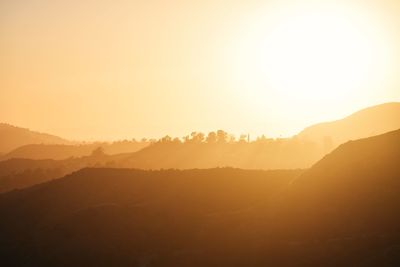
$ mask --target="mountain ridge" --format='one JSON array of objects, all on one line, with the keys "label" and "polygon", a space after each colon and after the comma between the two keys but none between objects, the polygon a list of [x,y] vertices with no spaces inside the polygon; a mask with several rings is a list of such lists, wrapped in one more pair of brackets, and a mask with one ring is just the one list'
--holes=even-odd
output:
[{"label": "mountain ridge", "polygon": [[291,170],[263,171],[223,168],[203,170],[160,170],[152,171],[128,169],[98,168],[85,168],[61,178],[26,189],[0,194],[0,233],[3,237],[0,243],[0,257],[21,265],[26,260],[35,265],[98,266],[144,266],[162,267],[169,266],[276,266],[280,267],[321,266],[394,267],[400,263],[400,216],[398,212],[400,197],[400,129],[385,134],[345,143],[304,172]]},{"label": "mountain ridge", "polygon": [[319,123],[307,127],[295,136],[301,139],[316,140],[314,141],[322,142],[326,141],[333,142],[334,146],[339,145],[347,141],[364,138],[370,136],[378,135],[387,132],[395,130],[400,128],[400,102],[390,102],[368,107],[357,111],[341,119]]},{"label": "mountain ridge", "polygon": [[33,131],[27,128],[18,127],[10,124],[4,123],[0,123],[0,150],[3,154],[8,152],[21,146],[31,144],[73,144],[73,142],[54,135]]}]

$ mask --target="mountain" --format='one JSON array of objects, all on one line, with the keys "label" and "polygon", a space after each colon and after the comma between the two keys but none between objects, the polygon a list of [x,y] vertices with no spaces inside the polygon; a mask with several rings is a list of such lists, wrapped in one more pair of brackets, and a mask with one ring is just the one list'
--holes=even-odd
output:
[{"label": "mountain", "polygon": [[89,156],[96,149],[100,147],[103,149],[104,153],[112,155],[112,154],[131,153],[135,152],[149,145],[149,142],[127,141],[119,141],[111,143],[103,142],[98,142],[74,145],[52,144],[30,144],[19,147],[4,155],[0,156],[0,160],[3,160],[16,158],[33,159],[40,160],[47,159],[62,160],[74,157],[82,157]]},{"label": "mountain", "polygon": [[320,123],[309,127],[305,129],[296,136],[303,140],[314,141],[326,145],[328,150],[330,150],[347,141],[358,139],[381,134],[395,130],[400,129],[400,102],[392,102],[366,108],[355,113],[345,118],[336,121]]},{"label": "mountain", "polygon": [[186,169],[197,168],[232,167],[248,169],[282,169],[309,168],[320,159],[339,145],[350,140],[358,139],[372,136],[395,130],[400,129],[400,103],[388,103],[367,108],[345,118],[334,122],[329,122],[311,126],[292,138],[279,139],[265,138],[250,142],[218,142],[214,143],[202,142],[177,142],[173,140],[166,141],[162,140],[126,157],[123,162],[118,162],[121,166],[132,168],[150,169],[171,168]]},{"label": "mountain", "polygon": [[[400,266],[400,164],[400,129],[381,135],[354,141],[350,141],[340,146],[298,177],[293,180],[274,203],[269,219],[275,222],[271,228],[283,239],[304,244],[314,243],[322,247],[326,244],[332,244],[332,253],[336,253],[336,257],[329,262],[333,266]],[[318,266],[326,266],[319,262]]]},{"label": "mountain", "polygon": [[20,159],[30,159],[41,160],[46,159],[61,160],[66,159],[72,157],[80,157],[87,156],[91,154],[93,150],[98,147],[94,145],[73,145],[51,144],[29,144],[17,148],[4,155],[0,157],[1,160],[22,158]]},{"label": "mountain", "polygon": [[[110,143],[96,143],[77,145],[52,145],[40,144],[23,146],[1,157],[2,160],[19,158],[50,159],[58,159],[45,166],[34,168],[27,166],[25,161],[8,161],[0,166],[0,192],[4,192],[31,186],[38,183],[61,177],[71,171],[75,171],[81,168],[94,166],[101,167],[151,169],[182,169],[228,167],[233,167],[247,169],[285,169],[308,168],[327,153],[330,150],[317,142],[308,141],[300,136],[292,138],[282,139],[270,139],[266,138],[250,142],[243,141],[229,142],[225,141],[221,142],[189,141],[183,142],[167,139],[153,143],[132,141],[122,141]],[[353,122],[353,126],[357,124],[357,118],[370,118],[372,122],[379,115],[386,114],[389,121],[395,122],[394,115],[399,104],[392,103],[366,109],[335,123],[349,120]],[[104,151],[110,154],[138,149],[136,152],[110,155],[104,155],[92,157],[91,153],[98,147],[102,147]],[[7,170],[8,164],[12,164],[15,172],[1,175],[3,169]],[[19,167],[16,162],[22,163]],[[38,167],[42,163],[38,162]]]},{"label": "mountain", "polygon": [[252,266],[294,266],[357,266],[361,267],[384,266],[400,266],[400,164],[400,130],[343,144],[306,171],[260,171],[225,168],[202,170],[168,170],[152,171],[102,168],[84,169],[56,180],[0,195],[0,255],[3,261],[15,266]]},{"label": "mountain", "polygon": [[294,139],[267,139],[252,142],[216,143],[199,142],[197,143],[163,142],[163,141],[155,143],[135,153],[127,154],[123,160],[117,163],[121,166],[129,168],[152,169],[167,169],[171,168],[182,169],[204,168],[231,167],[246,169],[292,169],[310,167],[317,160],[322,157],[322,150],[313,143]]},{"label": "mountain", "polygon": [[[354,235],[354,233],[363,234],[389,235],[393,233],[400,234],[400,214],[398,213],[400,206],[400,129],[382,135],[354,141],[350,141],[340,146],[333,152],[325,157],[291,183],[286,193],[285,204],[289,218],[296,218],[296,225],[289,225],[287,229],[295,229],[299,227],[313,232],[316,238],[338,236],[336,235],[349,236]],[[291,220],[285,219],[286,223]]]},{"label": "mountain", "polygon": [[145,171],[122,169],[103,169],[84,169],[62,178],[26,189],[0,195],[0,254],[2,261],[14,266],[235,266],[235,261],[256,263],[258,259],[244,258],[242,256],[260,255],[261,251],[254,251],[252,246],[247,247],[247,241],[263,242],[262,236],[257,236],[264,223],[252,220],[257,217],[256,207],[268,207],[271,197],[284,188],[288,182],[299,175],[302,171],[254,171],[231,169]]},{"label": "mountain", "polygon": [[[61,160],[73,157],[80,157],[89,156],[94,149],[101,146],[104,152],[111,155],[125,153],[124,161],[114,160],[114,167],[121,167],[147,169],[175,168],[180,169],[227,167],[250,169],[283,169],[308,168],[339,145],[350,140],[358,139],[380,134],[400,128],[400,103],[386,103],[359,111],[343,119],[337,121],[318,124],[307,128],[296,136],[292,138],[267,138],[263,137],[251,142],[245,140],[233,141],[229,138],[229,134],[222,131],[213,134],[222,133],[223,139],[211,141],[204,138],[204,133],[195,133],[191,140],[188,136],[183,143],[180,139],[163,138],[156,142],[123,141],[108,143],[65,144],[59,140],[52,144],[45,144],[45,142],[31,141],[31,143],[17,148],[1,156],[0,160],[15,158],[44,159],[52,159]],[[1,139],[3,144],[10,145],[14,135],[10,134]]]},{"label": "mountain", "polygon": [[[14,157],[0,162],[0,192],[5,192],[16,189],[20,189],[53,179],[59,178],[71,172],[87,167],[101,167],[150,169],[186,169],[215,167],[238,166],[243,168],[260,169],[267,169],[278,166],[285,168],[304,165],[305,161],[309,166],[312,162],[306,162],[315,151],[307,144],[290,145],[289,141],[279,141],[269,144],[248,143],[242,144],[209,144],[205,143],[195,144],[171,143],[155,143],[135,153],[109,155],[102,153],[95,155],[91,152],[89,156],[59,160],[41,160],[21,159],[21,154],[13,153]],[[29,150],[24,150],[24,155],[36,156],[37,147],[45,149],[38,157],[50,158],[56,155],[67,155],[63,153],[58,153],[61,147],[65,153],[64,148],[70,148],[70,146],[58,145],[28,145],[27,148],[34,147],[33,154],[28,153]],[[89,153],[88,146],[82,146],[82,151]],[[76,151],[74,145],[71,150],[76,155]],[[297,153],[301,153],[302,157],[297,159]],[[10,157],[11,153],[2,158]],[[300,159],[303,163],[299,165]]]},{"label": "mountain", "polygon": [[83,168],[90,167],[98,167],[102,166],[111,167],[116,167],[116,162],[121,161],[125,154],[117,155],[112,155],[112,156],[100,153],[93,153],[89,156],[77,158],[71,158],[64,160],[53,160],[49,159],[45,160],[17,159],[12,159],[0,161],[0,193],[32,186],[36,184],[63,177],[65,175]]},{"label": "mountain", "polygon": [[36,132],[23,128],[13,126],[8,124],[0,123],[0,151],[2,154],[10,151],[24,145],[33,144],[71,144],[72,142],[56,136],[48,134]]}]

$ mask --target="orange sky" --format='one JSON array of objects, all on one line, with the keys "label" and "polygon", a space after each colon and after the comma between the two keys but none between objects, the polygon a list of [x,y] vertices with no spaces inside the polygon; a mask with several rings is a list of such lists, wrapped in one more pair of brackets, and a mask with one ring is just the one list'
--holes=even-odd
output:
[{"label": "orange sky", "polygon": [[[400,15],[400,4],[395,1],[336,1],[322,6],[318,1],[305,1],[300,5],[292,1],[121,1],[92,1],[10,0],[0,2],[0,121],[66,137],[81,140],[159,137],[166,134],[181,136],[195,130],[204,131],[223,129],[235,133],[265,134],[269,136],[290,135],[312,123],[338,118],[370,105],[390,101],[400,101],[399,57]],[[359,59],[372,54],[371,60],[363,62],[347,62],[344,56],[338,61],[328,56],[324,62],[314,56],[309,64],[308,56],[296,57],[300,54],[313,51],[306,39],[302,46],[295,44],[297,39],[287,34],[303,32],[315,43],[319,20],[324,18],[325,14],[333,14],[330,19],[320,22],[335,28],[338,22],[345,21],[335,36],[327,29],[322,36],[337,38],[342,50],[335,52],[348,52],[350,56],[365,44],[365,54],[360,53]],[[295,72],[302,71],[301,76],[313,77],[311,73],[325,68],[317,65],[326,62],[337,64],[327,72],[316,73],[321,79],[294,80]],[[286,54],[293,46],[296,54],[288,59],[277,58],[273,60],[274,55]],[[280,40],[290,40],[287,49],[279,52]],[[322,57],[332,55],[333,46],[319,52]],[[353,80],[344,77],[353,77],[358,73],[361,79]],[[286,64],[279,73],[279,61]],[[359,34],[362,38],[345,40]],[[307,21],[308,14],[318,14]],[[294,25],[305,21],[303,28]],[[351,29],[344,35],[340,35],[347,29]],[[351,42],[358,45],[351,48]],[[289,26],[280,26],[287,22]]]}]

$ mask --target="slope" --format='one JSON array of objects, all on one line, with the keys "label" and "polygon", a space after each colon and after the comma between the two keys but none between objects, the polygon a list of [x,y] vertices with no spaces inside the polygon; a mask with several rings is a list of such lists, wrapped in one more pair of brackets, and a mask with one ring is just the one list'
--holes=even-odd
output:
[{"label": "slope", "polygon": [[8,124],[0,123],[0,152],[5,153],[24,145],[31,144],[71,144],[72,142],[56,136],[48,134],[31,131],[31,130],[14,126]]},{"label": "slope", "polygon": [[366,108],[359,111],[345,118],[336,121],[320,123],[307,128],[298,134],[299,138],[326,144],[333,148],[347,141],[358,139],[381,134],[395,130],[400,129],[400,103],[396,102],[386,103]]}]

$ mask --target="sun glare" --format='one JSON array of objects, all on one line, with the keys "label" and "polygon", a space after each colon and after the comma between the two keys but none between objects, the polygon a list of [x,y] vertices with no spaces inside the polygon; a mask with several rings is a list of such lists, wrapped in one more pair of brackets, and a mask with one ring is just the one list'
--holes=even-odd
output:
[{"label": "sun glare", "polygon": [[269,92],[273,91],[282,97],[293,97],[306,101],[310,99],[339,101],[344,98],[354,98],[369,86],[382,83],[388,63],[387,57],[388,50],[382,32],[374,28],[368,18],[363,17],[356,13],[349,14],[340,10],[313,10],[307,9],[279,15],[274,21],[269,21],[267,26],[261,27],[254,31],[253,43],[242,45],[245,52],[240,56],[239,69],[241,80],[252,80],[250,87]]}]

